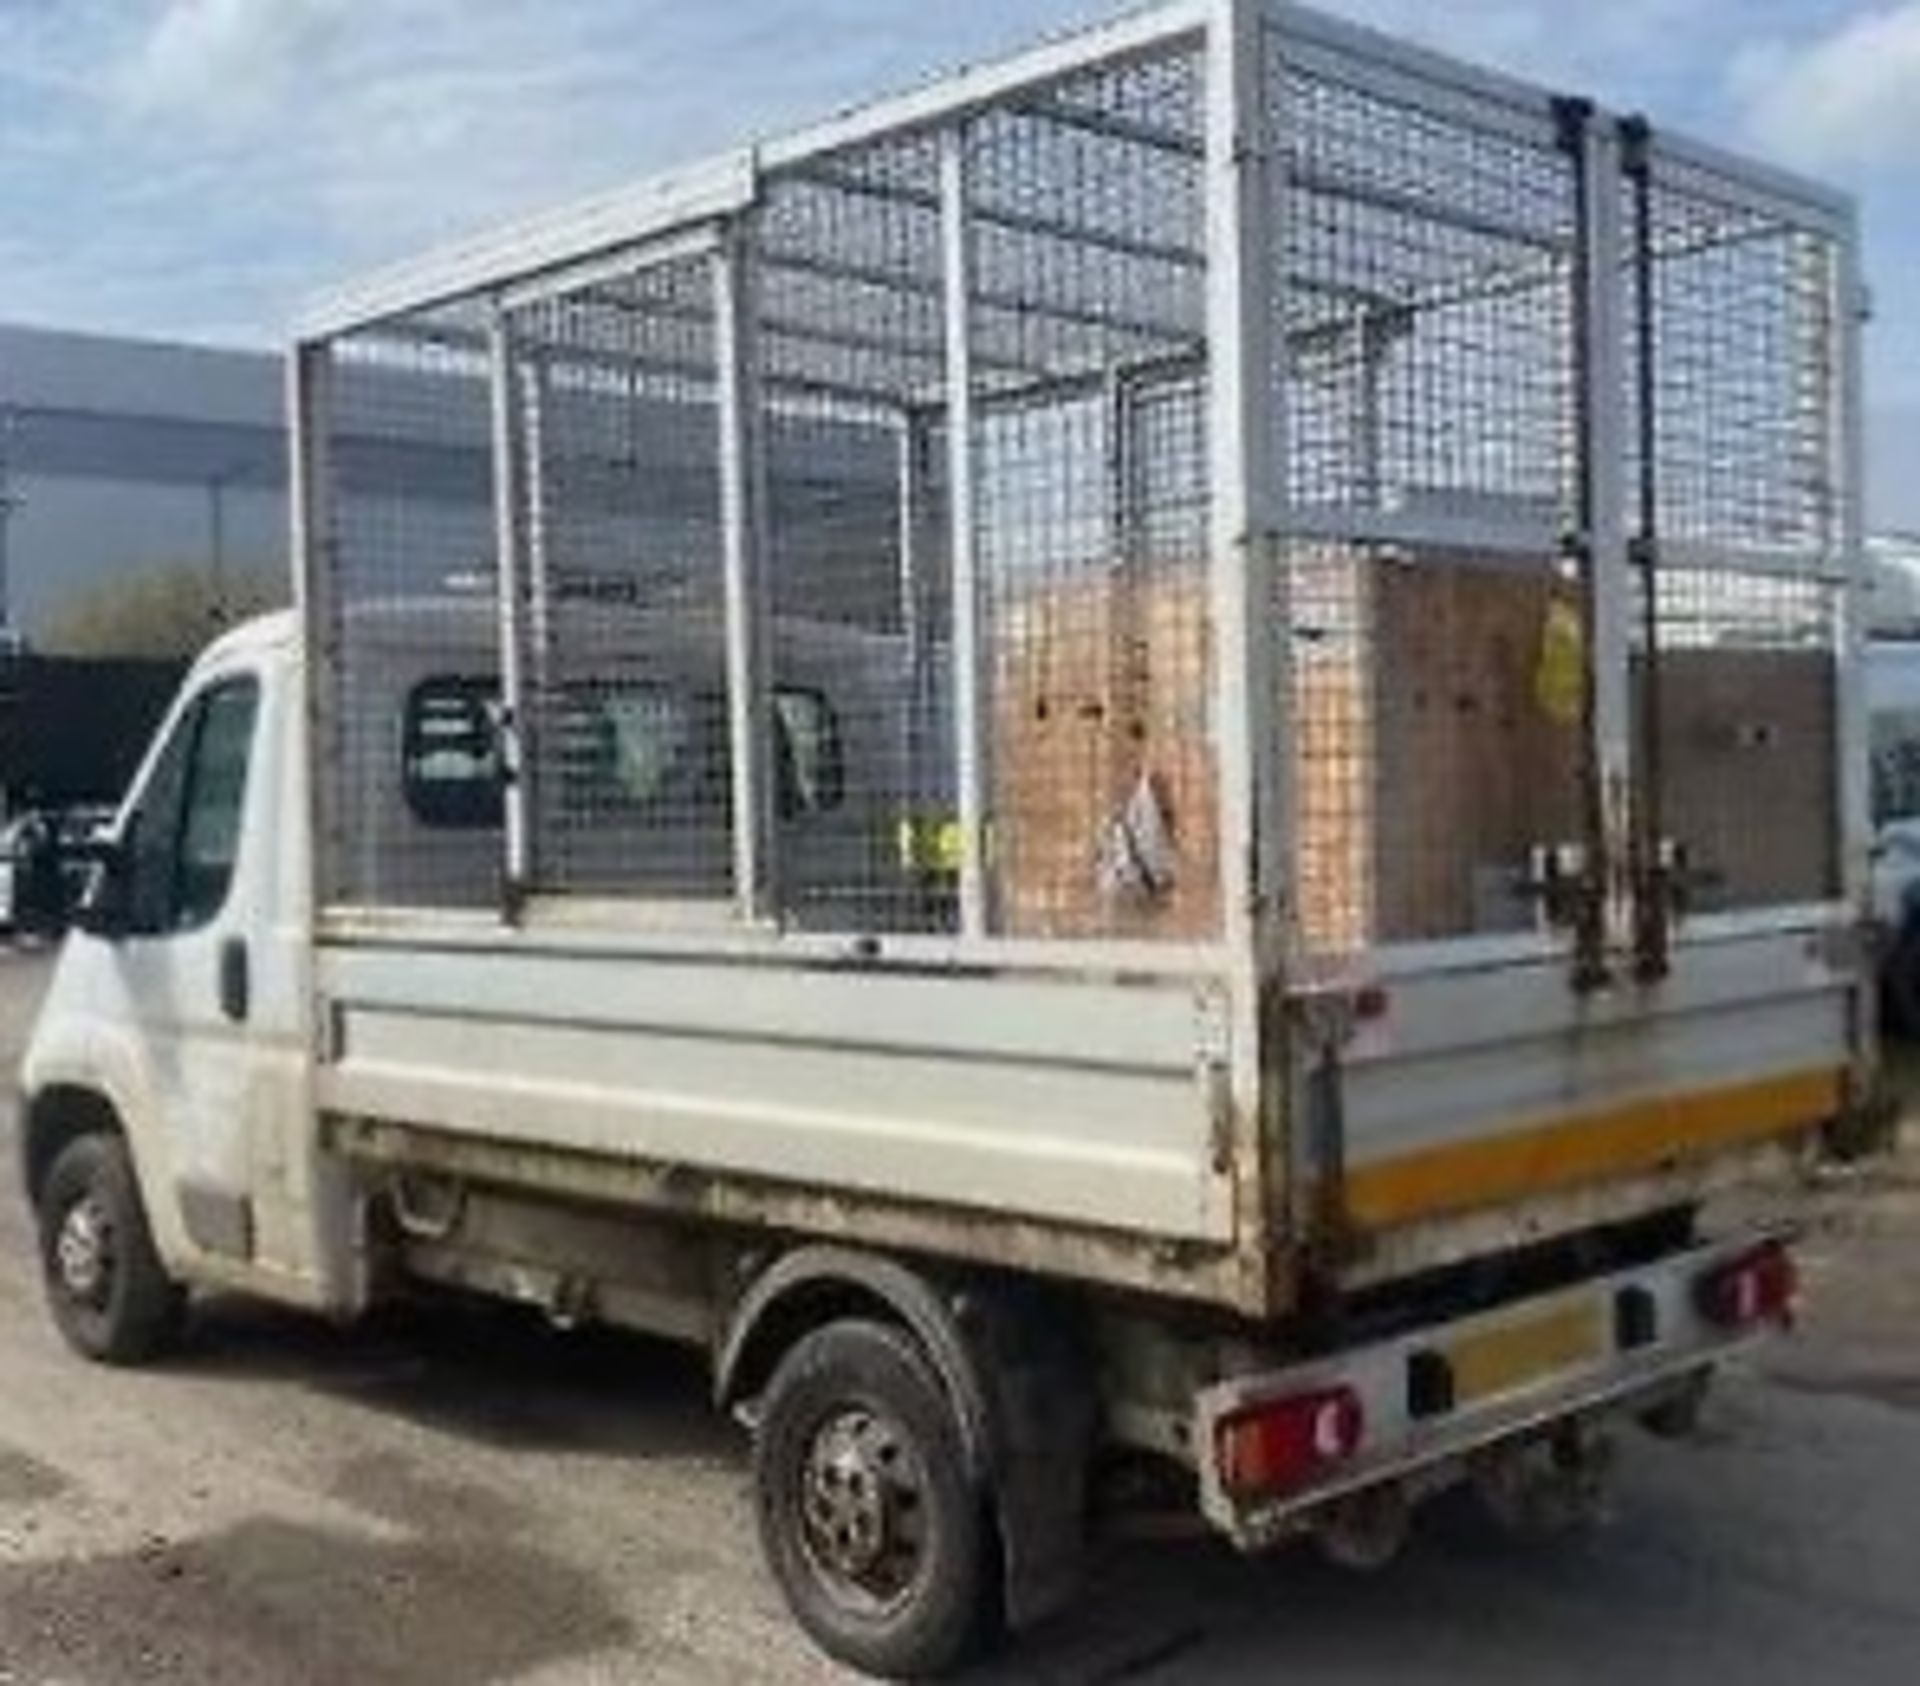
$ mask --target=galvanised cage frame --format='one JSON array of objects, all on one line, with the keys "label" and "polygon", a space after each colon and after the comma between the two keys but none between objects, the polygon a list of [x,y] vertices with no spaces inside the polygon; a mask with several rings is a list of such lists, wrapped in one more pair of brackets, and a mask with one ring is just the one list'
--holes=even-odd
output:
[{"label": "galvanised cage frame", "polygon": [[[1673,934],[1774,930],[1841,919],[1864,892],[1866,821],[1859,687],[1859,281],[1852,206],[1818,186],[1347,24],[1266,0],[1180,0],[337,290],[304,318],[292,362],[298,580],[313,656],[320,909],[452,906],[512,924],[617,909],[662,942],[892,960],[1228,977],[1245,1027],[1265,982],[1560,956],[1589,981],[1628,963],[1656,976]],[[1557,775],[1502,799],[1529,811],[1526,882],[1461,898],[1421,887],[1423,831],[1392,818],[1375,757],[1397,663],[1375,579],[1466,560],[1489,579],[1526,575],[1551,602],[1538,680],[1565,732]],[[1661,726],[1660,653],[1736,649],[1815,654],[1803,755],[1815,809],[1778,818],[1811,842],[1751,893],[1693,894],[1662,808],[1686,804],[1684,742]],[[356,793],[376,787],[390,725],[360,718],[381,604],[409,604],[427,641],[464,648],[478,590],[502,803],[483,874],[378,842]],[[616,694],[660,639],[711,652],[720,790],[681,823],[688,854],[630,872],[637,844],[595,850],[634,816],[596,798],[580,698]],[[799,666],[864,672],[841,782],[872,797],[862,835],[803,863],[789,804],[786,646]],[[1073,888],[1108,871],[1109,837],[1075,841],[1063,876],[1046,804],[1073,782],[1123,855],[1171,847],[1189,904],[1173,919]],[[1008,744],[1034,679],[1079,659],[1102,697],[1100,729],[1021,775]],[[1126,812],[1151,759],[1185,837],[1169,846],[1167,814]]]}]

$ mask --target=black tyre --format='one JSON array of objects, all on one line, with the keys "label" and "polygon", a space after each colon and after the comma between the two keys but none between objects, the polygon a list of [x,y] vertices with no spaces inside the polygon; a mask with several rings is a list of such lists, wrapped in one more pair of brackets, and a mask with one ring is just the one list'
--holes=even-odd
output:
[{"label": "black tyre", "polygon": [[907,1334],[882,1324],[850,1319],[827,1326],[803,1338],[781,1361],[763,1397],[753,1465],[760,1530],[766,1558],[801,1626],[835,1659],[870,1673],[893,1678],[921,1678],[945,1673],[963,1662],[987,1630],[993,1608],[990,1535],[979,1494],[968,1477],[955,1410],[931,1365]]},{"label": "black tyre", "polygon": [[137,1365],[158,1356],[173,1344],[181,1328],[186,1297],[167,1274],[154,1247],[131,1159],[121,1137],[94,1133],[75,1139],[59,1153],[46,1177],[37,1206],[44,1281],[53,1317],[64,1338],[81,1356],[110,1365]]}]

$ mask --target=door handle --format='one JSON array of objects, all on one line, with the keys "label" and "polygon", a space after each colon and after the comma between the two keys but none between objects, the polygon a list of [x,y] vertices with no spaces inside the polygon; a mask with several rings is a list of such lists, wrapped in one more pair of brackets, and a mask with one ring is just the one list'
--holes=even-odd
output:
[{"label": "door handle", "polygon": [[236,1023],[246,1022],[250,1008],[250,970],[248,945],[243,937],[228,937],[219,949],[219,998],[221,1010],[227,1019]]}]

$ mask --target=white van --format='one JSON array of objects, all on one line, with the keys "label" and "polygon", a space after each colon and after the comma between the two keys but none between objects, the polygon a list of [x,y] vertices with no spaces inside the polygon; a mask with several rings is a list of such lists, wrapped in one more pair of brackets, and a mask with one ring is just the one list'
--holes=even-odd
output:
[{"label": "white van", "polygon": [[1920,1032],[1920,641],[1882,639],[1868,645],[1866,688],[1870,726],[1871,782],[1874,831],[1873,908],[1880,930],[1883,1001],[1890,1024],[1905,1034]]},{"label": "white van", "polygon": [[243,1289],[345,1318],[425,1282],[682,1340],[710,1358],[716,1402],[750,1425],[761,1541],[797,1619],[835,1657],[893,1677],[950,1669],[994,1623],[1030,1624],[1073,1588],[1098,1457],[1169,1464],[1207,1522],[1243,1550],[1310,1536],[1342,1562],[1383,1564],[1432,1493],[1472,1482],[1503,1512],[1591,1507],[1614,1425],[1685,1423],[1719,1364],[1791,1319],[1793,1164],[1870,1095],[1876,1061],[1861,941],[1869,836],[1854,643],[1861,598],[1849,408],[1858,332],[1852,207],[1826,190],[1272,0],[1178,2],[340,291],[303,321],[291,359],[293,551],[301,613],[235,631],[202,659],[149,758],[27,1056],[23,1138],[54,1314],[81,1353],[129,1362],[160,1347],[191,1284]]}]

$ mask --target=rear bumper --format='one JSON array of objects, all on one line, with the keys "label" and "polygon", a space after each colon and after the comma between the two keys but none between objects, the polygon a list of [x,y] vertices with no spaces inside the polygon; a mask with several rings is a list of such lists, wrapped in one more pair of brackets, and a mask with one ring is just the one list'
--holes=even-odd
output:
[{"label": "rear bumper", "polygon": [[[1729,1330],[1711,1321],[1699,1308],[1699,1283],[1714,1271],[1781,1233],[1756,1232],[1456,1321],[1275,1371],[1236,1376],[1197,1395],[1193,1427],[1203,1515],[1243,1549],[1259,1549],[1313,1528],[1320,1512],[1367,1489],[1398,1483],[1418,1492],[1443,1485],[1468,1470],[1480,1454],[1578,1422],[1648,1409],[1684,1391],[1713,1366],[1764,1338],[1764,1329]],[[1353,1390],[1364,1412],[1364,1431],[1356,1455],[1307,1484],[1281,1494],[1237,1495],[1222,1480],[1217,1447],[1222,1421],[1266,1401],[1338,1387]],[[1415,1375],[1430,1374],[1436,1359],[1459,1359],[1469,1374],[1464,1394],[1439,1408]]]}]

